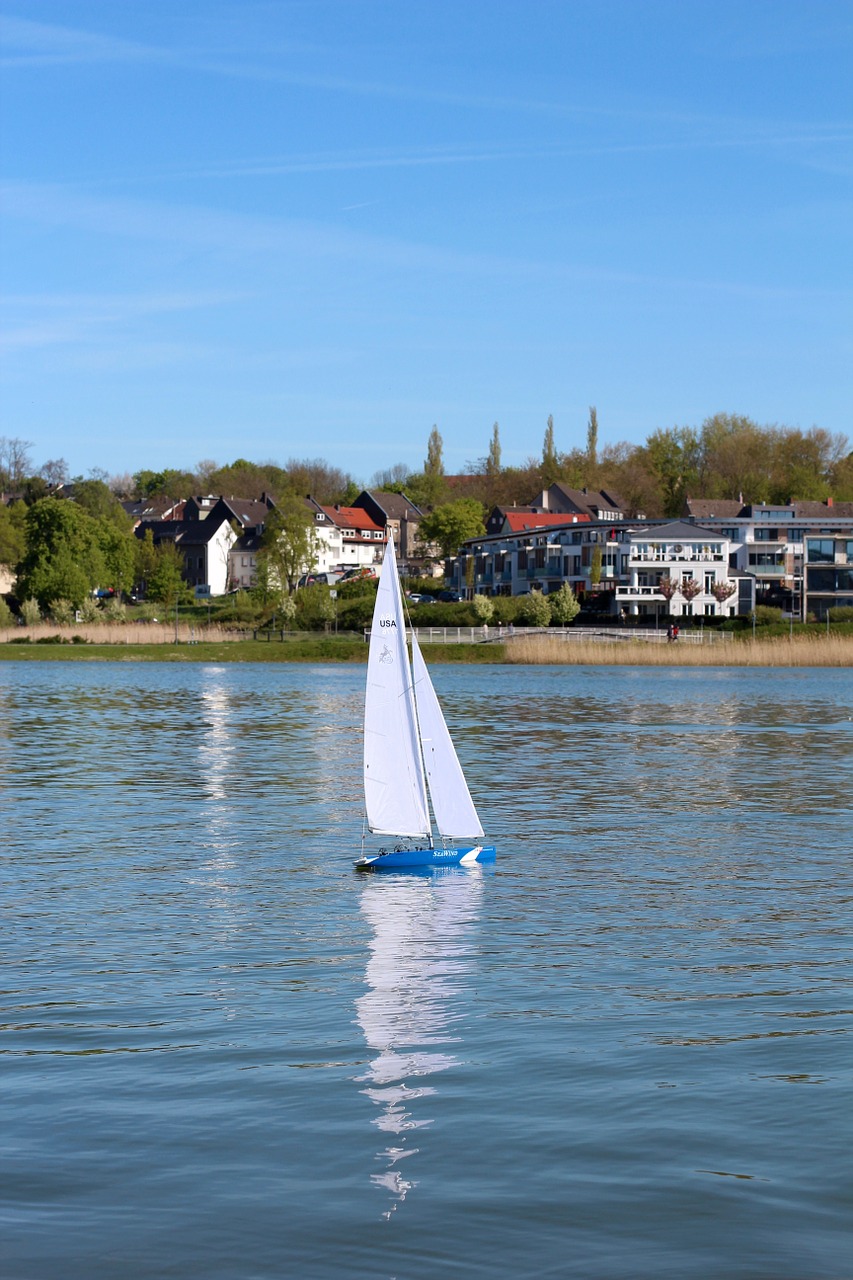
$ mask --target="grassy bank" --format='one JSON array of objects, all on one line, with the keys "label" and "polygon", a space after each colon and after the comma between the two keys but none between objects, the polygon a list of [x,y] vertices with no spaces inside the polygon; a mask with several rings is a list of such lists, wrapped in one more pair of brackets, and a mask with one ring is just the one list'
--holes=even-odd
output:
[{"label": "grassy bank", "polygon": [[[81,626],[62,630],[44,624],[26,631],[12,629],[0,637],[0,659],[25,661],[92,660],[226,663],[231,662],[336,662],[365,663],[369,649],[360,634],[333,635],[299,632],[247,640],[245,634],[221,628],[179,628],[177,644],[174,625]],[[725,644],[652,644],[642,640],[565,639],[558,635],[517,636],[505,642],[452,644],[422,643],[422,649],[429,662],[595,665],[692,666],[818,666],[853,667],[853,635],[826,635],[822,630],[805,634],[766,636],[762,638],[739,637]]]},{"label": "grassy bank", "polygon": [[821,635],[743,639],[727,645],[655,645],[640,641],[627,641],[617,644],[588,641],[567,642],[557,637],[543,635],[515,640],[505,646],[507,662],[523,664],[688,666],[853,667],[853,636]]},{"label": "grassy bank", "polygon": [[[284,641],[250,640],[235,637],[174,642],[174,628],[170,639],[150,640],[146,644],[128,640],[105,642],[74,641],[75,631],[66,632],[61,642],[55,642],[58,631],[46,629],[46,634],[34,643],[0,643],[0,661],[114,661],[223,663],[246,662],[283,663],[367,662],[368,647],[362,638],[309,635],[295,636]],[[504,647],[500,645],[484,645],[428,644],[421,647],[430,663],[494,663],[504,661]]]}]

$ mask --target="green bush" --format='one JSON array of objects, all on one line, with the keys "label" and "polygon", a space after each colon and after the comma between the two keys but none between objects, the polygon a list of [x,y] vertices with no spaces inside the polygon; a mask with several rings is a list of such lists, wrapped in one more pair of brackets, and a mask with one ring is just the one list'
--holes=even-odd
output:
[{"label": "green bush", "polygon": [[853,607],[847,606],[830,607],[828,611],[831,624],[838,623],[853,622]]},{"label": "green bush", "polygon": [[[107,621],[111,623],[122,623],[126,621],[127,611],[126,607],[119,598],[113,597],[107,601],[102,611],[97,611],[96,618],[91,620],[97,620],[100,615]],[[90,621],[84,611],[83,616],[84,621]]]},{"label": "green bush", "polygon": [[519,620],[528,626],[539,627],[545,627],[550,624],[552,613],[551,606],[547,598],[540,592],[531,592],[523,598],[521,607],[519,611]]},{"label": "green bush", "polygon": [[483,595],[476,594],[473,598],[472,603],[475,613],[479,621],[483,623],[488,623],[493,619],[494,613],[494,604],[491,598]]},{"label": "green bush", "polygon": [[497,596],[492,598],[494,608],[493,617],[493,622],[499,624],[515,623],[518,619],[520,608],[524,597]]},{"label": "green bush", "polygon": [[0,595],[0,628],[4,629],[9,628],[15,625],[15,618],[5,598]]},{"label": "green bush", "polygon": [[61,627],[69,626],[75,621],[75,609],[73,604],[70,600],[61,598],[50,601],[49,608],[49,614],[52,622]]},{"label": "green bush", "polygon": [[[754,614],[755,622],[757,626],[768,626],[781,623],[783,620],[783,612],[781,608],[763,605],[760,605],[755,607]],[[752,614],[750,614],[750,620],[752,620]]]},{"label": "green bush", "polygon": [[295,625],[298,630],[324,630],[329,623],[333,623],[335,618],[335,601],[330,597],[328,585],[317,583],[302,588],[295,593],[296,608]]},{"label": "green bush", "polygon": [[41,613],[37,601],[31,598],[23,601],[20,608],[21,616],[25,626],[33,626],[38,624],[41,619]]},{"label": "green bush", "polygon": [[465,602],[454,603],[448,602],[437,602],[433,604],[422,603],[411,607],[410,614],[412,625],[416,627],[463,626],[483,625],[478,619],[472,604]]}]

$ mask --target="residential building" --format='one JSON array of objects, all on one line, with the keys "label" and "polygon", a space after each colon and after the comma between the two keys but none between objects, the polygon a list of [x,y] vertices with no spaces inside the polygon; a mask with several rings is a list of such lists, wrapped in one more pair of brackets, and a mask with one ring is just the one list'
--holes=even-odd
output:
[{"label": "residential building", "polygon": [[728,500],[688,499],[685,505],[684,518],[726,537],[729,543],[731,569],[754,578],[756,603],[779,607],[799,618],[806,617],[810,607],[806,606],[804,583],[805,546],[807,538],[841,539],[853,536],[853,503],[798,501],[787,504],[759,504]]},{"label": "residential building", "polygon": [[577,513],[558,525],[521,528],[468,541],[452,564],[451,584],[463,594],[516,595],[536,590],[551,594],[567,582],[580,600],[595,600],[596,609],[617,616],[654,617],[667,613],[677,616],[728,616],[752,608],[752,580],[746,574],[734,578],[729,567],[729,545],[724,537],[685,522],[645,521],[615,523],[596,521]]},{"label": "residential building", "polygon": [[323,506],[309,496],[305,501],[314,515],[314,529],[318,539],[319,549],[315,565],[306,567],[325,572],[335,569],[374,568],[380,565],[387,538],[385,528],[363,507]]},{"label": "residential building", "polygon": [[418,536],[418,529],[424,514],[404,493],[392,493],[364,490],[356,497],[354,506],[367,512],[373,522],[383,530],[386,536],[393,540],[398,561],[402,566],[412,562],[423,563],[426,554]]},{"label": "residential building", "polygon": [[841,607],[853,607],[853,529],[840,533],[825,533],[821,535],[805,536],[804,562],[803,611],[806,618],[812,615],[819,620],[826,618],[830,609]]},{"label": "residential building", "polygon": [[236,537],[230,521],[224,517],[220,518],[181,520],[141,521],[135,529],[136,536],[143,538],[150,530],[155,546],[171,542],[183,557],[183,577],[190,586],[207,585],[214,596],[225,594],[229,584],[230,549]]}]

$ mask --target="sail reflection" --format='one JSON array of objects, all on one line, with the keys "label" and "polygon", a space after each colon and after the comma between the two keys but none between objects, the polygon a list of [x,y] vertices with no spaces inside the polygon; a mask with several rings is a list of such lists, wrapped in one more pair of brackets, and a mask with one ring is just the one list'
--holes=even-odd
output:
[{"label": "sail reflection", "polygon": [[417,1183],[409,1167],[401,1163],[418,1154],[417,1135],[433,1123],[422,1104],[439,1091],[428,1079],[461,1063],[455,1052],[446,1046],[460,1044],[458,1025],[463,1015],[462,999],[470,980],[471,937],[477,923],[483,887],[483,869],[473,868],[439,870],[426,875],[388,874],[364,883],[360,906],[373,931],[365,977],[367,992],[356,1001],[357,1019],[369,1048],[376,1052],[365,1075],[356,1078],[366,1083],[363,1093],[379,1108],[371,1123],[387,1137],[387,1145],[377,1153],[385,1168],[371,1175],[372,1184],[390,1193],[391,1203],[382,1215],[388,1219]]}]

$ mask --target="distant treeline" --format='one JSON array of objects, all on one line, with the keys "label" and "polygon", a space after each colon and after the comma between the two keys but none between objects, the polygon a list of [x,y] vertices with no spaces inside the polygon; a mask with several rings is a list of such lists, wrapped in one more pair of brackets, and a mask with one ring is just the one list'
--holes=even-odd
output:
[{"label": "distant treeline", "polygon": [[[762,424],[740,415],[716,414],[699,425],[656,429],[641,446],[622,442],[599,445],[597,411],[590,408],[585,447],[559,451],[553,418],[547,420],[541,451],[519,466],[502,466],[499,424],[494,423],[484,456],[468,463],[462,475],[447,475],[443,460],[443,440],[436,426],[429,435],[423,467],[416,471],[398,462],[372,476],[367,487],[397,491],[404,489],[416,504],[428,509],[462,496],[478,500],[487,512],[493,505],[527,504],[536,493],[557,480],[577,489],[606,490],[619,496],[629,514],[643,513],[650,518],[679,516],[687,497],[777,503],[800,500],[853,501],[853,454],[846,436],[814,426],[808,429]],[[200,492],[258,499],[264,492],[279,500],[286,494],[309,494],[323,504],[350,505],[365,485],[322,458],[289,460],[283,465],[240,458],[224,466],[205,459],[193,471],[165,468],[112,477],[95,467],[88,478],[104,482],[119,499],[179,499]],[[28,441],[0,438],[0,489],[21,493],[30,504],[70,479],[64,459],[51,460],[34,470]]]}]

